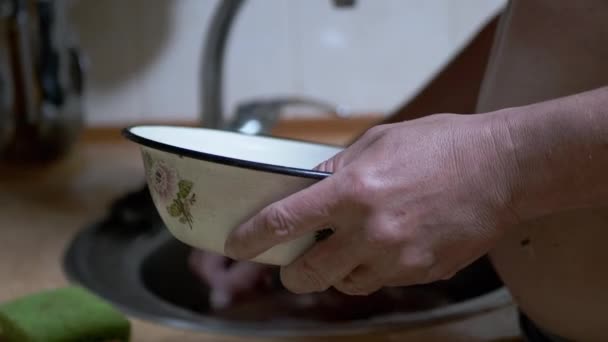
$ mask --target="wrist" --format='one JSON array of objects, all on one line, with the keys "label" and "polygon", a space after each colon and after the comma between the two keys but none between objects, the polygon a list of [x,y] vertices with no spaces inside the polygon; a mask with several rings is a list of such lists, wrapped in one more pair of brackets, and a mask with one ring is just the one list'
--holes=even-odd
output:
[{"label": "wrist", "polygon": [[527,188],[524,181],[525,173],[518,157],[522,152],[522,144],[513,131],[513,122],[515,114],[513,109],[505,109],[498,111],[476,115],[483,133],[483,138],[478,145],[486,147],[476,153],[482,154],[482,166],[485,170],[483,179],[478,180],[482,185],[481,191],[490,193],[491,204],[496,210],[499,226],[508,227],[517,224],[522,221],[527,214],[521,210],[524,197],[522,190]]},{"label": "wrist", "polygon": [[519,130],[523,119],[519,108],[509,108],[487,114],[491,117],[491,127],[495,149],[495,160],[497,160],[498,168],[504,171],[498,176],[504,177],[500,180],[502,192],[501,203],[504,211],[510,214],[512,219],[511,223],[516,224],[528,218],[534,214],[527,212],[531,205],[526,202],[530,199],[528,191],[530,179],[530,168],[524,161],[524,156],[530,154],[530,145],[526,143],[524,138]]},{"label": "wrist", "polygon": [[504,206],[511,212],[518,222],[532,219],[556,210],[555,205],[549,200],[556,170],[551,170],[551,163],[547,162],[546,155],[553,147],[548,137],[545,119],[534,107],[517,107],[502,110],[492,113],[494,117],[493,124],[499,138],[495,139],[501,165],[505,170],[505,187]]},{"label": "wrist", "polygon": [[608,161],[606,153],[606,136],[605,113],[602,106],[593,105],[593,96],[582,94],[526,106],[510,108],[491,113],[496,131],[500,138],[496,140],[506,173],[507,192],[505,203],[519,220],[527,220],[566,210],[596,206],[607,200],[607,189],[604,175]]}]

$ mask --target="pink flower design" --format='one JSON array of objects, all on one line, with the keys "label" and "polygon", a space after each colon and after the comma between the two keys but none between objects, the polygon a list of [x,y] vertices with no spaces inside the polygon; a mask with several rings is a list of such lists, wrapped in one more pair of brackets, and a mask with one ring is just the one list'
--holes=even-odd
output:
[{"label": "pink flower design", "polygon": [[177,190],[177,174],[176,170],[163,161],[159,160],[153,163],[148,173],[149,183],[152,193],[156,194],[160,200],[166,203],[174,196]]}]

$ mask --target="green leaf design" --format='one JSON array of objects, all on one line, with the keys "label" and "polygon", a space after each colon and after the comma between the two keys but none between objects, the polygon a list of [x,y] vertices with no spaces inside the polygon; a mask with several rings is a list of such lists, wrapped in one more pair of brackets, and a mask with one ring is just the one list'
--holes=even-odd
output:
[{"label": "green leaf design", "polygon": [[182,208],[177,200],[174,199],[173,203],[169,206],[167,208],[168,213],[173,217],[178,217],[182,215]]},{"label": "green leaf design", "polygon": [[188,222],[185,216],[181,216],[183,217],[180,217],[179,222],[183,224],[189,223]]},{"label": "green leaf design", "polygon": [[191,191],[193,186],[193,182],[185,180],[180,180],[178,184],[179,190],[178,196],[181,198],[185,199],[189,195]]}]

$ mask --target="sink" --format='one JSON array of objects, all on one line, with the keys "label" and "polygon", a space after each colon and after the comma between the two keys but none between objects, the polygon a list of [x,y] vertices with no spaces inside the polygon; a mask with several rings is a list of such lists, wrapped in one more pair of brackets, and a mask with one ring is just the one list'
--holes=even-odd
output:
[{"label": "sink", "polygon": [[[139,191],[128,194],[115,202],[104,219],[80,231],[69,244],[64,257],[64,271],[70,280],[80,284],[101,296],[128,315],[171,327],[216,334],[255,337],[297,337],[357,335],[394,329],[404,330],[456,320],[500,310],[512,303],[510,295],[485,257],[476,261],[449,280],[425,285],[399,288],[365,297],[338,297],[338,305],[321,310],[307,309],[306,304],[315,297],[294,295],[278,287],[276,293],[266,294],[248,302],[238,310],[217,312],[211,310],[208,300],[208,290],[188,269],[186,261],[191,248],[173,238],[164,226],[153,204],[146,187]],[[226,122],[221,116],[222,65],[226,40],[232,24],[245,0],[227,0],[219,2],[208,31],[201,73],[201,105],[205,126],[251,134],[246,128],[253,126],[269,130],[278,117],[278,110],[286,101],[255,102],[241,106],[233,123]],[[341,309],[339,319],[330,319],[318,313]],[[353,1],[334,1],[339,7],[352,6]],[[278,305],[284,302],[299,304],[295,305]]]},{"label": "sink", "polygon": [[313,315],[314,311],[305,309],[295,310],[276,304],[285,299],[292,302],[306,302],[305,297],[293,295],[285,290],[261,297],[244,305],[245,310],[233,312],[211,312],[208,301],[208,290],[187,268],[187,258],[190,248],[172,237],[164,227],[145,189],[116,202],[107,218],[80,231],[70,243],[64,257],[64,269],[69,279],[86,287],[112,303],[126,314],[175,328],[227,335],[240,335],[264,337],[277,336],[281,337],[355,335],[397,328],[401,330],[483,314],[510,305],[511,298],[486,258],[479,259],[449,280],[430,284],[398,289],[398,297],[394,297],[395,288],[390,296],[386,294],[375,294],[370,297],[339,297],[342,315],[346,310],[349,314],[333,320]]}]

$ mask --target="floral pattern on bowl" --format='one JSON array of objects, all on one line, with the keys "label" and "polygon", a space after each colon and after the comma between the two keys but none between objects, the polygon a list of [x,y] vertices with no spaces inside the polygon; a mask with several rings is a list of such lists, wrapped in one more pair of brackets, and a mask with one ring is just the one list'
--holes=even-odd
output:
[{"label": "floral pattern on bowl", "polygon": [[148,186],[153,196],[157,198],[166,208],[167,212],[170,216],[178,219],[180,223],[188,225],[191,230],[193,226],[193,217],[191,213],[191,208],[196,202],[196,195],[192,190],[194,183],[189,180],[181,179],[178,174],[177,170],[163,160],[154,160],[150,154],[144,151],[142,153],[148,181]]}]

